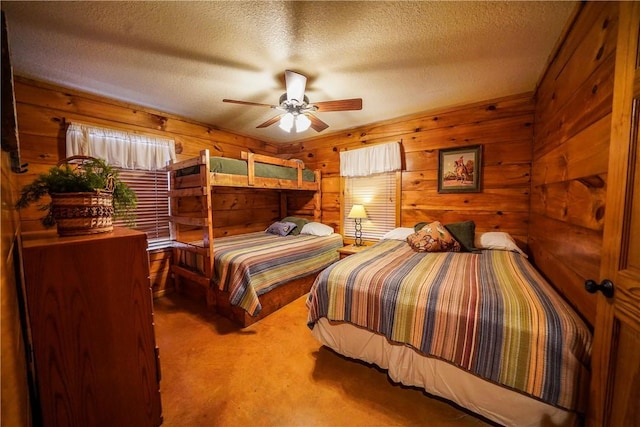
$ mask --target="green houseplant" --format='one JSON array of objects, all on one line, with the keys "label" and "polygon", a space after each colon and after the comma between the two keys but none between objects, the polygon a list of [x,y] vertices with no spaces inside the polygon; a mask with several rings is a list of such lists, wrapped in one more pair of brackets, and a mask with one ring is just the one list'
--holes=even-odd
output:
[{"label": "green houseplant", "polygon": [[[135,217],[134,211],[137,205],[137,198],[134,191],[119,179],[117,170],[107,164],[104,160],[85,156],[72,156],[62,161],[46,173],[41,174],[33,181],[22,188],[16,207],[21,209],[41,200],[45,196],[51,196],[51,202],[39,205],[39,209],[48,213],[40,220],[45,227],[57,225],[59,234],[64,235],[90,234],[111,231],[113,218],[126,220],[128,224],[133,224]],[[77,165],[70,164],[71,161],[80,161]]]}]

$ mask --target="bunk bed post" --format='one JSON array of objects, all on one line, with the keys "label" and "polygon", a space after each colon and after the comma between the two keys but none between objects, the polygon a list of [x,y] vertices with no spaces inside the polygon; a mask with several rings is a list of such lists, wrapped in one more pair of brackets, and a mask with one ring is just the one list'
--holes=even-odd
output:
[{"label": "bunk bed post", "polygon": [[[200,152],[200,163],[199,167],[200,183],[202,188],[201,205],[201,215],[204,220],[204,224],[203,243],[206,248],[206,253],[204,257],[204,270],[206,277],[213,277],[214,261],[214,252],[213,248],[214,242],[213,212],[211,176],[209,169],[210,153],[208,149],[205,149]],[[207,286],[206,291],[206,302],[208,307],[215,306],[215,294],[212,286]]]},{"label": "bunk bed post", "polygon": [[322,202],[321,176],[321,170],[315,170],[314,173],[315,177],[315,181],[317,184],[317,189],[314,195],[314,221],[321,222],[322,218],[321,214],[322,212],[321,204]]},{"label": "bunk bed post", "polygon": [[[180,236],[179,234],[180,228],[178,224],[173,221],[169,221],[170,229],[170,238],[173,240],[179,240]],[[178,199],[174,197],[170,197],[169,212],[170,217],[178,212]],[[180,250],[174,244],[171,251],[172,253],[172,264],[176,264],[179,263],[180,255]],[[176,274],[171,274],[174,282],[174,287],[177,292],[181,292],[181,276]],[[175,173],[169,171],[169,189],[172,190],[176,188],[176,178]],[[170,166],[176,162],[174,160],[170,160],[168,166]]]},{"label": "bunk bed post", "polygon": [[246,158],[247,156],[248,178],[248,185],[252,187],[255,183],[255,160],[254,153],[250,152],[248,152]]},{"label": "bunk bed post", "polygon": [[279,218],[283,218],[287,216],[288,216],[288,210],[287,195],[285,192],[281,191],[282,192],[279,192],[280,197]]}]

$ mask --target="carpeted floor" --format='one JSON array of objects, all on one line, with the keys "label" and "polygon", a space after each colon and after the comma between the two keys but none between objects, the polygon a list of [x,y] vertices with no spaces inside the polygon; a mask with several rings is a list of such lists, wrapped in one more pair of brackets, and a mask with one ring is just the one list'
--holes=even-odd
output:
[{"label": "carpeted floor", "polygon": [[204,302],[173,294],[154,300],[157,344],[159,348],[162,374],[161,389],[164,423],[165,427],[217,426],[486,426],[485,422],[440,400],[429,397],[422,391],[393,384],[382,370],[345,358],[320,345],[312,336],[306,325],[306,309],[303,297],[253,325],[241,330],[225,318],[206,312]]}]

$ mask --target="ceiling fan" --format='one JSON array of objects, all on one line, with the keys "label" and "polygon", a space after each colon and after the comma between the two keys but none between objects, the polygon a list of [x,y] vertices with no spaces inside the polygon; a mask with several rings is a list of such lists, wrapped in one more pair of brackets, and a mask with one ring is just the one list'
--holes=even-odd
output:
[{"label": "ceiling fan", "polygon": [[303,132],[310,127],[319,132],[330,126],[315,116],[312,112],[328,112],[358,110],[362,110],[362,99],[358,98],[311,103],[304,93],[307,79],[304,75],[286,69],[285,76],[286,92],[280,97],[278,105],[272,105],[252,102],[227,99],[223,99],[224,102],[255,106],[267,107],[283,111],[280,115],[274,117],[257,126],[257,128],[265,128],[279,121],[279,127],[288,132],[295,128],[295,132]]}]

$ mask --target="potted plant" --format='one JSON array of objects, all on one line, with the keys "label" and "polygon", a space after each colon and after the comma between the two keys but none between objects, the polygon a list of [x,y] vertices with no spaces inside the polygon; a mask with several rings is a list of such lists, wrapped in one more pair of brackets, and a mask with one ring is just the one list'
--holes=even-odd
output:
[{"label": "potted plant", "polygon": [[[118,171],[107,164],[104,160],[85,156],[73,156],[63,160],[46,173],[40,175],[32,182],[22,188],[16,207],[22,209],[49,195],[52,202],[40,205],[39,209],[48,213],[40,220],[45,227],[57,225],[58,235],[78,235],[113,231],[112,219],[123,218],[131,225],[135,218],[134,210],[137,205],[137,198],[133,190],[118,178]],[[77,164],[71,164],[72,161],[81,161]]]}]

